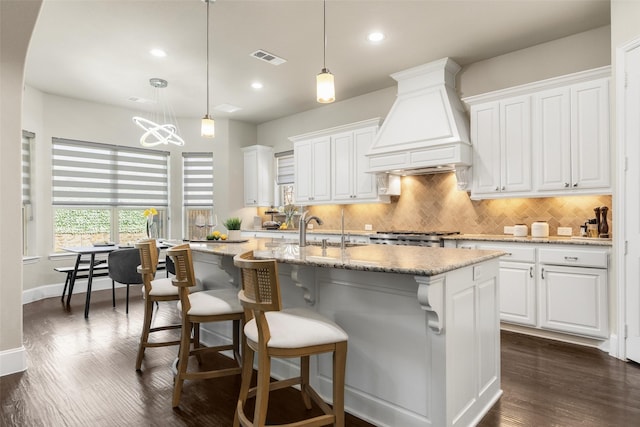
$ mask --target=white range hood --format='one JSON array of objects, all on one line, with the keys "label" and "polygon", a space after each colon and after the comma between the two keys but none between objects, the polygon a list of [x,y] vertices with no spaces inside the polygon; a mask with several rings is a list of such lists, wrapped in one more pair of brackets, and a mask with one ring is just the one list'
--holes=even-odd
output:
[{"label": "white range hood", "polygon": [[455,91],[455,76],[461,67],[449,58],[442,59],[390,75],[398,82],[397,98],[380,129],[368,154],[369,172],[378,173],[382,172],[405,175],[443,172],[461,168],[466,169],[471,165],[472,151],[469,136],[469,123],[462,104]]}]

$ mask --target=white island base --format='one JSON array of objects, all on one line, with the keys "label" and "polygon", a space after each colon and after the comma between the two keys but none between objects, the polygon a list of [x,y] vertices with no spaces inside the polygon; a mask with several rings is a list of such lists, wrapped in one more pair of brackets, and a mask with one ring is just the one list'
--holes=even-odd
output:
[{"label": "white island base", "polygon": [[[432,276],[421,276],[389,272],[361,271],[282,262],[278,265],[284,307],[304,306],[316,310],[339,324],[349,335],[345,396],[345,411],[379,426],[401,427],[422,426],[467,426],[477,424],[500,396],[500,346],[498,296],[498,259],[494,258]],[[238,277],[231,257],[195,251],[194,256],[196,274],[208,289],[238,283]],[[311,382],[326,401],[332,402],[331,381],[332,365],[331,356],[312,358]],[[278,378],[297,375],[297,359],[279,359],[272,362],[272,376]],[[230,329],[215,329],[213,323],[204,326],[202,338],[206,341],[229,340]]]}]

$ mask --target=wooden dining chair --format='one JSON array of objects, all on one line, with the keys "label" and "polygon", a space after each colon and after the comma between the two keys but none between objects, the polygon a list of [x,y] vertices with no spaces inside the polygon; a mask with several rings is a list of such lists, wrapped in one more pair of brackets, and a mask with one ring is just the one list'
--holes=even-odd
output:
[{"label": "wooden dining chair", "polygon": [[[234,256],[234,264],[241,269],[242,289],[239,294],[240,301],[245,310],[245,344],[243,348],[243,360],[242,381],[234,421],[234,427],[264,426],[266,422],[269,396],[270,391],[299,384],[303,402],[307,409],[311,409],[311,399],[321,408],[325,414],[287,425],[304,426],[320,426],[332,424],[336,426],[344,426],[344,387],[348,336],[345,331],[333,322],[314,312],[303,308],[282,309],[281,297],[276,260],[254,260],[252,251]],[[310,355],[333,352],[333,408],[326,404],[309,383],[309,367]],[[300,358],[300,375],[294,378],[270,382],[271,357]],[[255,408],[252,422],[244,413],[246,399],[255,396]],[[254,357],[256,351],[258,355],[257,387],[250,388]]]},{"label": "wooden dining chair", "polygon": [[[181,339],[178,360],[177,371],[174,378],[173,407],[179,406],[184,380],[200,380],[240,374],[241,370],[240,343],[242,339],[240,324],[244,318],[244,311],[239,302],[237,290],[233,288],[209,290],[190,293],[190,288],[196,285],[191,249],[188,243],[167,249],[167,254],[173,261],[175,268],[175,276],[173,280],[173,284],[179,292],[180,299],[178,306],[182,320]],[[202,346],[199,341],[199,329],[202,322],[233,321],[233,332],[232,343],[209,347]],[[188,371],[189,356],[196,356],[200,359],[205,353],[217,352],[232,350],[237,367],[214,369],[206,371]],[[194,349],[189,348],[192,340]],[[193,340],[190,339],[193,330]]]},{"label": "wooden dining chair", "polygon": [[163,301],[179,301],[179,293],[177,288],[173,284],[170,278],[155,278],[158,261],[158,251],[157,244],[155,239],[148,239],[135,242],[135,248],[139,249],[140,259],[140,264],[137,269],[143,279],[144,305],[144,317],[142,330],[136,364],[136,370],[141,370],[142,362],[146,348],[178,345],[181,340],[161,341],[157,341],[149,342],[149,336],[152,333],[174,329],[181,329],[182,324],[173,324],[155,327],[151,328],[154,306]]}]

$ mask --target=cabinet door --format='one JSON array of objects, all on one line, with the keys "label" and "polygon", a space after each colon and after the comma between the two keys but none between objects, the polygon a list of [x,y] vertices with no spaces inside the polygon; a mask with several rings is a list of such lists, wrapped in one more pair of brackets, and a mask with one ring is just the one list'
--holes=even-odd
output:
[{"label": "cabinet door", "polygon": [[348,200],[353,199],[354,193],[353,170],[352,170],[354,162],[353,155],[354,151],[353,146],[353,132],[345,132],[331,137],[331,164],[333,176],[332,183],[333,193],[333,200]]},{"label": "cabinet door", "polygon": [[256,206],[258,202],[258,181],[257,158],[257,152],[254,150],[244,151],[244,202],[245,206]]},{"label": "cabinet door", "polygon": [[609,112],[609,79],[602,79],[571,86],[571,139],[573,187],[578,189],[609,188],[611,183],[610,175]]},{"label": "cabinet door", "polygon": [[535,264],[531,263],[505,262],[500,262],[500,317],[501,321],[531,326],[536,326],[536,300],[535,277]]},{"label": "cabinet door", "polygon": [[354,198],[359,199],[378,199],[377,188],[377,183],[375,174],[367,173],[368,167],[368,159],[366,155],[369,151],[374,140],[376,132],[376,128],[369,128],[355,131],[353,135],[354,159]]},{"label": "cabinet door", "polygon": [[524,96],[510,99],[500,102],[500,140],[501,162],[501,179],[500,192],[515,192],[532,191],[532,181],[531,166],[532,162],[531,153],[531,96]]},{"label": "cabinet door", "polygon": [[294,167],[295,183],[296,187],[295,192],[295,199],[297,203],[308,203],[312,196],[312,169],[313,165],[312,158],[312,150],[311,141],[301,141],[294,144]]},{"label": "cabinet door", "polygon": [[534,96],[534,106],[533,139],[537,154],[536,161],[537,165],[536,182],[536,187],[539,191],[554,190],[570,190],[572,185],[571,168],[570,119],[570,91],[566,88],[560,88],[539,93]]},{"label": "cabinet door", "polygon": [[471,136],[473,147],[474,156],[473,171],[473,182],[472,186],[474,194],[494,194],[500,191],[500,126],[499,128],[500,111],[498,102],[490,103],[472,106],[471,111]]},{"label": "cabinet door", "polygon": [[558,266],[541,264],[540,269],[540,326],[543,328],[599,338],[608,338],[608,332],[607,269]]},{"label": "cabinet door", "polygon": [[312,192],[311,201],[315,202],[322,201],[327,201],[331,200],[331,145],[329,136],[318,139],[312,141],[312,163],[311,167],[312,175]]}]

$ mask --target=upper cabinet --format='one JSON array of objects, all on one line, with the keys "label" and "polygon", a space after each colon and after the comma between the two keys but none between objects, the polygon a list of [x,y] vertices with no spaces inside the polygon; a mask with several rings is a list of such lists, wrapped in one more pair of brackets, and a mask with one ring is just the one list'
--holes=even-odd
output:
[{"label": "upper cabinet", "polygon": [[478,105],[471,106],[471,137],[474,147],[474,160],[475,178],[472,185],[473,194],[480,195],[486,194],[491,197],[496,194],[504,195],[509,193],[532,191],[531,158],[531,99],[525,96],[512,98]]},{"label": "upper cabinet", "polygon": [[273,202],[274,187],[273,168],[273,147],[258,145],[243,147],[244,167],[244,203],[246,207],[255,206],[271,206]]},{"label": "upper cabinet", "polygon": [[305,205],[310,204],[332,204],[389,202],[389,195],[378,195],[376,174],[368,173],[368,162],[366,156],[374,140],[380,120],[377,118],[292,137],[290,139],[294,144],[295,179],[296,185],[296,203]]},{"label": "upper cabinet", "polygon": [[598,189],[610,190],[609,109],[609,79],[605,78],[537,93],[533,97],[535,106],[534,125],[534,144],[538,148],[537,185],[538,191],[571,191],[575,193],[585,190]]},{"label": "upper cabinet", "polygon": [[474,159],[471,198],[476,199],[510,197],[546,197],[579,194],[611,194],[610,165],[609,103],[609,84],[610,66],[463,99],[470,106],[471,120],[471,136],[474,152]]}]

